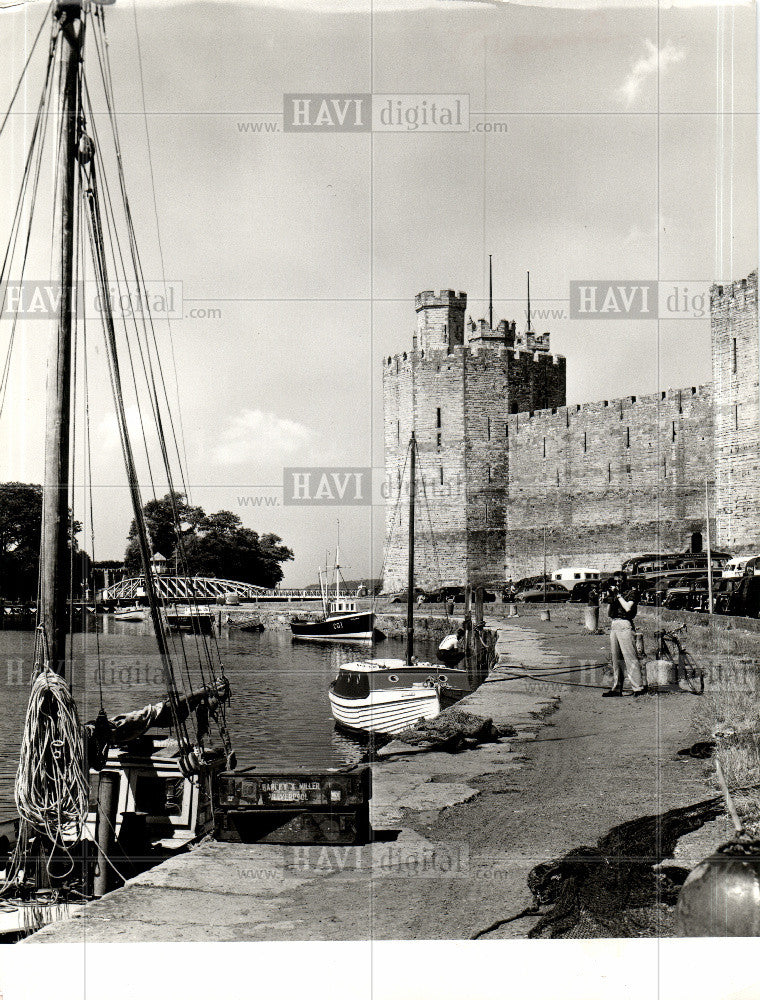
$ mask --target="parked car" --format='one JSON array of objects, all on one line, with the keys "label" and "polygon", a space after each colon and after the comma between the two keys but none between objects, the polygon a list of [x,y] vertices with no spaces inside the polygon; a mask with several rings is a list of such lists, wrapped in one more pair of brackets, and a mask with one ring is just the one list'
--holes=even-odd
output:
[{"label": "parked car", "polygon": [[735,588],[729,600],[729,614],[754,618],[760,617],[760,578],[753,575],[743,577]]},{"label": "parked car", "polygon": [[746,559],[743,571],[744,576],[760,575],[760,557],[756,556]]},{"label": "parked car", "polygon": [[537,603],[567,601],[570,596],[570,592],[563,586],[548,580],[545,584],[541,584],[531,588],[521,591],[517,595],[517,601]]},{"label": "parked car", "polygon": [[721,578],[715,581],[713,589],[713,612],[717,614],[731,614],[731,606],[734,592],[740,583],[741,577],[731,578]]},{"label": "parked car", "polygon": [[671,610],[701,611],[706,610],[708,602],[708,593],[707,580],[696,581],[690,580],[680,585],[668,587],[662,601],[662,606]]},{"label": "parked car", "polygon": [[[598,584],[601,602],[609,603],[611,593],[613,589],[620,589],[623,582],[622,571],[619,571],[600,580]],[[625,585],[627,589],[633,588],[641,593],[641,588],[647,584],[646,580],[639,576],[626,576]]]},{"label": "parked car", "polygon": [[589,593],[593,586],[599,590],[599,582],[595,580],[582,580],[575,584],[570,592],[570,601],[574,603],[584,603],[588,601]]},{"label": "parked car", "polygon": [[[518,593],[527,590],[532,589],[543,584],[544,576],[538,575],[519,579],[514,585]],[[551,582],[550,577],[546,577],[547,582]]]}]

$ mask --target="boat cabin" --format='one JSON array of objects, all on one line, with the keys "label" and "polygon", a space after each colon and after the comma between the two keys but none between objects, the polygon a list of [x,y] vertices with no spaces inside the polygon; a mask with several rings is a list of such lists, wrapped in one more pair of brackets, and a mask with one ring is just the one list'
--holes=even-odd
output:
[{"label": "boat cabin", "polygon": [[355,600],[344,598],[338,598],[330,601],[328,605],[328,616],[357,613],[357,606]]}]

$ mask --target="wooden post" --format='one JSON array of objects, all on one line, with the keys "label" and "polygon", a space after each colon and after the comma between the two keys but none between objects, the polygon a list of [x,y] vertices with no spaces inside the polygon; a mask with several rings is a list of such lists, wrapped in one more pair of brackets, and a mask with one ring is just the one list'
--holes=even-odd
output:
[{"label": "wooden post", "polygon": [[97,848],[97,866],[93,888],[93,895],[98,898],[102,896],[114,886],[115,874],[109,863],[112,856],[115,839],[115,831],[119,792],[120,774],[103,770],[99,775],[97,814],[95,835]]},{"label": "wooden post", "polygon": [[478,678],[482,679],[485,673],[485,669],[486,651],[483,644],[483,626],[484,622],[483,611],[483,586],[478,586],[475,590],[474,619],[475,619],[473,633],[475,637],[475,655],[476,669]]},{"label": "wooden post", "polygon": [[72,349],[72,305],[73,287],[76,162],[79,109],[79,74],[83,37],[81,3],[60,1],[54,14],[60,25],[56,71],[60,84],[60,135],[57,170],[58,184],[57,199],[60,209],[54,242],[58,244],[57,273],[54,277],[60,296],[57,331],[51,342],[48,359],[43,503],[41,541],[41,596],[39,618],[47,637],[50,668],[64,675],[66,648],[66,603],[68,587],[70,421]]},{"label": "wooden post", "polygon": [[483,586],[478,586],[475,591],[475,622],[478,626],[483,623]]},{"label": "wooden post", "polygon": [[714,605],[713,600],[713,589],[712,556],[710,522],[709,495],[709,488],[707,478],[705,481],[705,506],[706,528],[707,561],[708,569],[708,614],[712,614]]}]

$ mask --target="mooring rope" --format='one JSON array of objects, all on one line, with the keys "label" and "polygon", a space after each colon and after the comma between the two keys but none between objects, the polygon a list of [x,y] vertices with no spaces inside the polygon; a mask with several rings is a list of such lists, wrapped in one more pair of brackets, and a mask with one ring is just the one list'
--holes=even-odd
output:
[{"label": "mooring rope", "polygon": [[65,679],[44,665],[32,684],[21,745],[20,756],[14,791],[18,813],[34,830],[43,835],[54,845],[79,840],[84,826],[88,810],[89,786],[85,755],[84,735],[73,696]]}]

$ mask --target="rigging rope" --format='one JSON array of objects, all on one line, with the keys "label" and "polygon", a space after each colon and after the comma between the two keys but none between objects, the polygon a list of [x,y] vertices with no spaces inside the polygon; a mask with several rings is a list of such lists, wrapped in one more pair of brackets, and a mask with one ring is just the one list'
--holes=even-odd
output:
[{"label": "rigging rope", "polygon": [[[191,579],[182,537],[182,529],[176,503],[175,488],[164,430],[150,344],[152,339],[156,367],[162,386],[175,448],[179,462],[183,491],[189,493],[184,477],[173,420],[164,378],[152,315],[148,310],[147,317],[141,314],[145,348],[140,339],[140,332],[133,312],[132,318],[138,351],[149,396],[168,485],[176,543],[176,552],[185,576]],[[129,234],[129,247],[135,276],[142,300],[147,301],[144,276],[135,234],[123,170],[116,118],[113,110],[111,81],[106,78],[102,60],[99,56],[112,129],[124,212]],[[126,283],[126,271],[99,142],[96,148],[106,195],[106,219],[112,255],[117,266],[120,262]],[[208,683],[203,666],[204,658],[211,673],[215,670],[224,678],[224,669],[215,635],[211,640],[216,655],[214,664],[206,637],[197,633],[194,637],[200,665],[201,681],[204,685]],[[226,731],[225,708],[220,709],[221,718],[220,735],[227,749],[230,745],[229,735]],[[184,645],[180,643],[182,656],[190,692],[193,687]],[[127,336],[127,348],[133,382],[137,393],[137,382],[130,342]],[[197,595],[191,595],[188,602],[197,609]],[[143,427],[139,394],[137,394],[138,412]],[[143,441],[147,450],[147,443],[143,429]],[[122,280],[117,267],[117,280]],[[156,493],[151,474],[154,498]]]},{"label": "rigging rope", "polygon": [[[51,0],[43,17],[39,28],[34,39],[28,56],[19,78],[7,109],[0,126],[0,136],[6,125],[19,92],[26,73],[45,25],[51,13],[55,0]],[[53,45],[55,41],[55,37],[57,30],[57,23],[54,28],[53,39]]]},{"label": "rigging rope", "polygon": [[46,639],[42,628],[38,628],[35,655],[36,675],[32,683],[21,746],[20,757],[14,792],[19,815],[36,831],[46,837],[54,846],[77,841],[81,836],[88,810],[89,788],[83,729],[79,720],[76,704],[66,681],[49,668]]},{"label": "rigging rope", "polygon": [[[4,310],[8,291],[9,271],[14,258],[29,181],[32,177],[32,185],[29,212],[29,218],[19,281],[23,281],[28,254],[34,217],[34,211],[47,129],[47,108],[49,104],[56,36],[55,32],[49,49],[43,88],[38,107],[11,227],[11,231],[0,271],[0,284],[4,285],[0,302],[0,316]],[[0,383],[0,417],[3,412],[10,372],[10,368],[18,318],[18,308],[14,313],[7,351]]]}]

